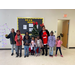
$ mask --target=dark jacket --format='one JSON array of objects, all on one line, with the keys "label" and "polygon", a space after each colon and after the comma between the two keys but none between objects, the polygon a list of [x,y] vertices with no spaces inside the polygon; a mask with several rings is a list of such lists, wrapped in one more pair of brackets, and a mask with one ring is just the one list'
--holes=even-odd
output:
[{"label": "dark jacket", "polygon": [[[29,32],[27,30],[25,33],[26,36],[26,32],[28,32],[28,39],[30,39]],[[23,37],[26,39],[25,36]]]},{"label": "dark jacket", "polygon": [[[26,39],[24,35],[23,42],[24,40],[24,45],[26,46],[30,46],[28,45],[26,45]],[[32,40],[28,39],[28,44],[32,42],[30,41]]]},{"label": "dark jacket", "polygon": [[[42,29],[39,33],[40,39],[43,41],[42,39],[43,31]],[[48,36],[49,36],[49,31],[47,30],[45,30]]]},{"label": "dark jacket", "polygon": [[12,44],[16,44],[15,39],[16,33],[14,32],[15,33],[11,33],[5,38],[9,39],[10,37],[10,43]]}]

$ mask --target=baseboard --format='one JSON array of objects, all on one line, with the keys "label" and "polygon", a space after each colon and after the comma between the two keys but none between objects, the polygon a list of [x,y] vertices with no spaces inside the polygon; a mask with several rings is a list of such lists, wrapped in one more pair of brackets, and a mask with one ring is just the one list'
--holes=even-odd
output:
[{"label": "baseboard", "polygon": [[69,49],[75,49],[75,47],[69,47]]},{"label": "baseboard", "polygon": [[[11,48],[0,48],[0,50],[11,50]],[[24,49],[23,47],[22,50]]]},{"label": "baseboard", "polygon": [[[11,48],[0,48],[0,50],[11,50]],[[21,49],[24,50],[24,48]],[[48,47],[47,49],[49,49]]]}]

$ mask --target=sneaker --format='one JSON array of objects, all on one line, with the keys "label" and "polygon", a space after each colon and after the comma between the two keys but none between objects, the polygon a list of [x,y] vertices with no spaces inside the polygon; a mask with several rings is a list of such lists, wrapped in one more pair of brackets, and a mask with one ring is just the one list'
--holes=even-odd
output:
[{"label": "sneaker", "polygon": [[19,55],[15,56],[18,57],[18,56]]},{"label": "sneaker", "polygon": [[60,56],[63,57],[63,55]]},{"label": "sneaker", "polygon": [[53,57],[53,55],[48,55],[51,57]]},{"label": "sneaker", "polygon": [[49,56],[52,57],[54,56]]},{"label": "sneaker", "polygon": [[17,55],[17,52],[16,53]]},{"label": "sneaker", "polygon": [[13,56],[15,54],[13,53],[10,55]]},{"label": "sneaker", "polygon": [[56,54],[55,56],[57,56]]},{"label": "sneaker", "polygon": [[36,58],[38,56],[36,53]]},{"label": "sneaker", "polygon": [[26,56],[29,57],[29,55]]},{"label": "sneaker", "polygon": [[25,55],[24,58],[26,57]]}]

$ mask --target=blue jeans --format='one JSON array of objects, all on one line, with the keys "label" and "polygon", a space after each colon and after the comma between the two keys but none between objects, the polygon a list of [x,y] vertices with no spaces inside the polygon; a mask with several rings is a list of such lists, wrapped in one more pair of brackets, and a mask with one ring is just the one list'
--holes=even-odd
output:
[{"label": "blue jeans", "polygon": [[22,55],[22,45],[18,46],[16,46],[17,48],[17,54],[19,57],[19,50],[21,55]]},{"label": "blue jeans", "polygon": [[[24,56],[29,55],[29,46],[24,46],[24,52],[25,50],[24,55],[26,55]],[[26,52],[27,52],[27,53],[26,54]]]},{"label": "blue jeans", "polygon": [[35,55],[37,52],[36,53],[37,48],[39,48],[39,52],[37,53],[40,53],[40,47],[35,47]]},{"label": "blue jeans", "polygon": [[53,47],[49,47],[49,55],[53,55]]},{"label": "blue jeans", "polygon": [[11,44],[11,50],[13,54],[14,52],[14,45],[15,47],[15,51],[17,52],[16,44]]}]

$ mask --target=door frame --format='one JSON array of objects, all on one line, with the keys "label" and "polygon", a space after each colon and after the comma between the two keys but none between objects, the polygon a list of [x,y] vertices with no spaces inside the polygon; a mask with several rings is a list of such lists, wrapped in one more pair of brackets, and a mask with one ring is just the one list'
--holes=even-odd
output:
[{"label": "door frame", "polygon": [[70,19],[58,19],[57,22],[57,27],[58,25],[58,20],[69,20],[68,32],[68,36],[67,43],[67,48],[69,48],[69,44],[68,46],[69,40],[69,33],[70,23]]}]

